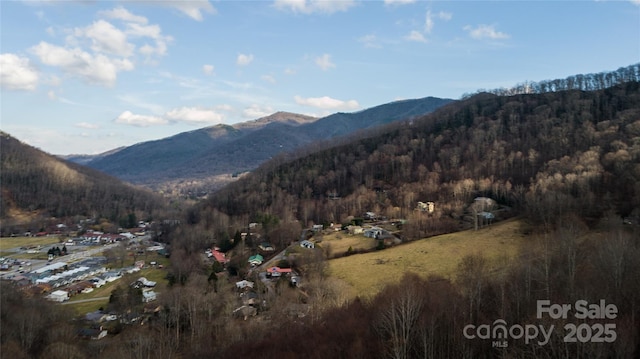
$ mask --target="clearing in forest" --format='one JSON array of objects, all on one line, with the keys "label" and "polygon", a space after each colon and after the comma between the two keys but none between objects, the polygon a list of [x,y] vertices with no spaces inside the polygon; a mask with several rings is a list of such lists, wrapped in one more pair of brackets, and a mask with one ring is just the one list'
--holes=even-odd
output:
[{"label": "clearing in forest", "polygon": [[526,224],[522,219],[511,219],[477,230],[469,230],[426,238],[379,251],[333,259],[329,261],[329,272],[330,276],[343,280],[350,286],[349,295],[353,297],[357,295],[365,298],[372,297],[388,284],[398,282],[406,272],[413,272],[426,278],[430,275],[439,275],[452,280],[459,263],[465,256],[479,254],[487,258],[490,266],[494,268],[504,265],[511,258],[516,255],[526,236],[523,229]]}]

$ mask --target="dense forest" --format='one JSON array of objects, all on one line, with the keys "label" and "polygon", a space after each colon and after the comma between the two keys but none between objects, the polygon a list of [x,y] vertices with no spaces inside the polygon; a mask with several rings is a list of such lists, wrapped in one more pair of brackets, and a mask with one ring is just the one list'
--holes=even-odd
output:
[{"label": "dense forest", "polygon": [[[312,223],[346,223],[351,216],[360,216],[368,210],[391,218],[405,218],[409,220],[404,232],[409,240],[458,229],[457,220],[463,216],[475,196],[488,196],[539,223],[550,225],[564,214],[573,213],[589,221],[599,218],[609,210],[623,217],[638,217],[640,204],[640,86],[638,82],[629,82],[599,91],[568,91],[508,96],[482,94],[442,108],[434,113],[411,122],[380,129],[368,137],[290,161],[272,161],[245,178],[222,189],[191,213],[190,220],[210,228],[241,228],[258,217],[277,218],[280,223],[300,222],[305,227]],[[436,205],[435,215],[427,217],[415,211],[417,201],[433,201]]]},{"label": "dense forest", "polygon": [[43,218],[55,217],[60,218],[78,216],[89,218],[105,218],[115,223],[133,213],[140,219],[151,218],[153,214],[162,211],[166,205],[160,196],[142,188],[135,187],[98,171],[59,159],[21,142],[3,132],[0,137],[1,168],[2,176],[2,204],[0,208],[0,216],[3,222],[1,227],[3,236],[28,230],[38,231]]}]

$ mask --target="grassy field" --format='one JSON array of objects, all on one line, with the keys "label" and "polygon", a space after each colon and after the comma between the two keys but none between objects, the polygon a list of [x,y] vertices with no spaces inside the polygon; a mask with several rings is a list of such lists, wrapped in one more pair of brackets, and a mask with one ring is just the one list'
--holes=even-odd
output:
[{"label": "grassy field", "polygon": [[513,219],[497,223],[477,231],[471,230],[432,237],[393,247],[385,250],[329,260],[329,272],[332,277],[341,279],[350,286],[349,291],[351,296],[371,297],[380,291],[385,285],[397,282],[406,272],[413,272],[425,277],[432,274],[439,275],[452,279],[460,260],[467,255],[480,254],[487,258],[492,265],[497,266],[500,261],[515,255],[525,237],[522,229],[524,222],[518,219]]},{"label": "grassy field", "polygon": [[6,252],[11,249],[15,248],[31,246],[41,246],[53,244],[61,242],[57,237],[50,237],[45,236],[41,237],[4,237],[0,238],[0,252]]},{"label": "grassy field", "polygon": [[330,257],[340,256],[347,252],[350,247],[355,251],[361,249],[368,250],[376,247],[376,240],[373,238],[366,238],[363,234],[355,235],[345,234],[343,231],[324,235],[323,234],[322,241],[319,245],[321,247],[329,246],[330,250]]}]

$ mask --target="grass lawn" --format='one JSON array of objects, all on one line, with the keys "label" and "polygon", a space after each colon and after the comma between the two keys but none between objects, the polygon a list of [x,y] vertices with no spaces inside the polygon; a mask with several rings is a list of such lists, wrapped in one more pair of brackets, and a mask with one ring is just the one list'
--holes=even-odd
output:
[{"label": "grass lawn", "polygon": [[324,248],[328,245],[330,249],[330,257],[340,256],[347,252],[350,247],[355,251],[361,249],[367,250],[375,248],[377,243],[375,239],[366,237],[362,234],[356,235],[351,235],[342,231],[340,232],[332,233],[327,235],[323,235],[322,242],[318,245]]},{"label": "grass lawn", "polygon": [[41,252],[37,253],[25,253],[27,252],[19,253],[7,253],[11,258],[25,260],[46,260],[48,259],[48,255],[45,250]]},{"label": "grass lawn", "polygon": [[524,222],[518,219],[510,219],[476,231],[470,230],[437,236],[415,241],[380,251],[329,260],[329,272],[330,276],[340,279],[347,283],[350,287],[349,291],[351,296],[372,297],[382,289],[385,285],[397,282],[406,272],[413,272],[425,277],[432,274],[439,275],[452,279],[461,259],[467,255],[480,254],[486,257],[493,266],[498,267],[501,260],[510,258],[516,254],[525,237],[522,230]]},{"label": "grass lawn", "polygon": [[4,237],[0,238],[0,251],[7,251],[11,249],[26,246],[40,246],[53,244],[60,243],[59,237],[50,237],[45,236],[41,237]]}]

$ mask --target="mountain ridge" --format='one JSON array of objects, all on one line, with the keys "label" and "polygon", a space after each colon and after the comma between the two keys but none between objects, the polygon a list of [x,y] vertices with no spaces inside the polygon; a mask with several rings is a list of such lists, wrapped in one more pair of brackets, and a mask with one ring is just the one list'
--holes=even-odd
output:
[{"label": "mountain ridge", "polygon": [[[215,176],[219,180],[221,176],[226,178],[225,184],[233,180],[233,174],[250,171],[279,154],[296,150],[312,143],[350,134],[357,131],[426,114],[454,100],[431,97],[403,100],[380,105],[353,113],[337,113],[321,118],[281,111],[255,120],[232,125],[221,124],[181,133],[162,139],[143,142],[126,147],[107,155],[101,155],[89,161],[84,161],[84,164],[132,183],[145,185],[155,189],[161,188],[169,183],[208,181]],[[220,183],[208,184],[209,189],[221,187]]]},{"label": "mountain ridge", "polygon": [[88,167],[51,155],[18,140],[7,133],[1,132],[0,137],[2,182],[0,187],[2,192],[2,205],[0,209],[0,218],[2,218],[2,233],[6,234],[30,221],[36,222],[44,218],[55,217],[60,218],[79,215],[95,218],[107,218],[115,222],[133,213],[148,216],[160,212],[164,207],[164,200],[158,195],[148,190],[124,182],[114,177]]}]

